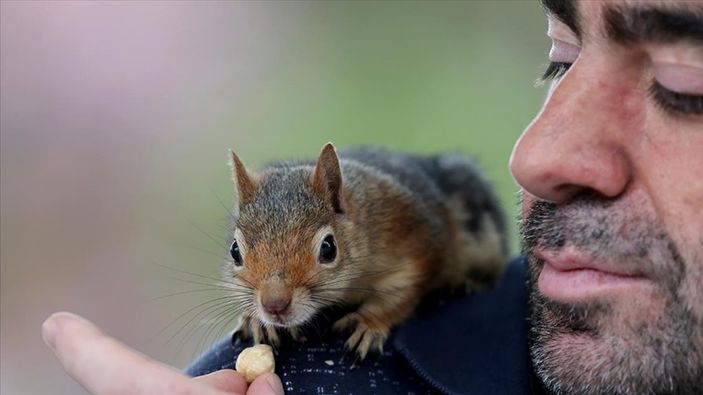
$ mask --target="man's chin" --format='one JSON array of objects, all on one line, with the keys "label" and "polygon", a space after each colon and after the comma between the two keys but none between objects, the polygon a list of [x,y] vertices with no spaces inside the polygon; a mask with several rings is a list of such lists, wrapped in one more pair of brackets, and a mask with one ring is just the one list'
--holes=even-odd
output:
[{"label": "man's chin", "polygon": [[672,307],[672,301],[661,303],[661,298],[655,298],[652,304],[630,305],[629,301],[643,300],[645,296],[640,294],[616,301],[600,298],[586,302],[572,303],[558,302],[548,299],[533,287],[531,298],[531,323],[530,349],[536,372],[548,390],[556,394],[630,394],[649,393],[649,388],[658,388],[654,393],[679,393],[682,388],[662,387],[662,382],[678,377],[678,381],[689,382],[688,388],[702,388],[701,379],[690,372],[701,371],[700,354],[687,360],[684,356],[697,344],[685,336],[693,329],[688,327],[693,322],[684,309]]}]

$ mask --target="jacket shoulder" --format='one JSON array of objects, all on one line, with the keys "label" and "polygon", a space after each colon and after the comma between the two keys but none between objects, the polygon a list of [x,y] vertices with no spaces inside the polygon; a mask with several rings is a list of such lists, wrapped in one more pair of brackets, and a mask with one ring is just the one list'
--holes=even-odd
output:
[{"label": "jacket shoulder", "polygon": [[510,263],[502,279],[494,289],[447,301],[439,308],[422,308],[415,317],[399,329],[394,340],[394,348],[403,354],[419,375],[444,393],[453,394],[531,394],[531,368],[527,343],[527,309],[526,264],[521,257]]}]

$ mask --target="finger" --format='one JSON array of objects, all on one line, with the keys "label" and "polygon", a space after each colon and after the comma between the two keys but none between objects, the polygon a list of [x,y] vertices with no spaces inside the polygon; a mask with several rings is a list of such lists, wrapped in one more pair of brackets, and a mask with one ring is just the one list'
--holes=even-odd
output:
[{"label": "finger", "polygon": [[96,326],[82,318],[70,313],[55,313],[46,320],[42,328],[42,334],[45,341],[53,350],[67,373],[90,392],[95,395],[120,393],[139,394],[149,394],[164,393],[175,394],[196,393],[205,394],[217,392],[194,382],[174,369],[154,361],[143,355],[129,349],[115,340],[103,334]]},{"label": "finger", "polygon": [[229,394],[244,394],[247,390],[247,383],[243,376],[235,371],[230,369],[224,369],[202,376],[197,377],[193,380]]},{"label": "finger", "polygon": [[280,378],[276,374],[272,373],[268,373],[263,375],[256,378],[250,385],[246,395],[284,395],[284,390]]}]

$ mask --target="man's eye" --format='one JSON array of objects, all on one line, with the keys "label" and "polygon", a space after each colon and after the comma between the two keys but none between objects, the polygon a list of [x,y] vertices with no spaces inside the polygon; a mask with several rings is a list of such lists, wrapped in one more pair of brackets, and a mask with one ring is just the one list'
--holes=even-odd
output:
[{"label": "man's eye", "polygon": [[572,64],[573,63],[561,62],[550,62],[547,68],[541,77],[540,80],[544,82],[560,78],[566,73]]},{"label": "man's eye", "polygon": [[703,115],[703,95],[689,94],[675,92],[666,88],[655,80],[649,88],[649,94],[655,102],[659,106],[666,111],[674,115]]}]

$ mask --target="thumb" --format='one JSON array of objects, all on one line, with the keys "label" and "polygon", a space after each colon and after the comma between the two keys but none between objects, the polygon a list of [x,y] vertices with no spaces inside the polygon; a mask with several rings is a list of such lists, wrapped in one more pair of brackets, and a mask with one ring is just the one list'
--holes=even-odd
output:
[{"label": "thumb", "polygon": [[284,390],[280,378],[276,374],[272,373],[267,373],[267,374],[257,377],[250,385],[246,395],[284,395]]},{"label": "thumb", "polygon": [[193,380],[199,383],[202,383],[212,388],[215,388],[228,394],[235,394],[244,395],[247,389],[245,378],[235,371],[230,369],[224,369],[203,376],[195,377]]}]

